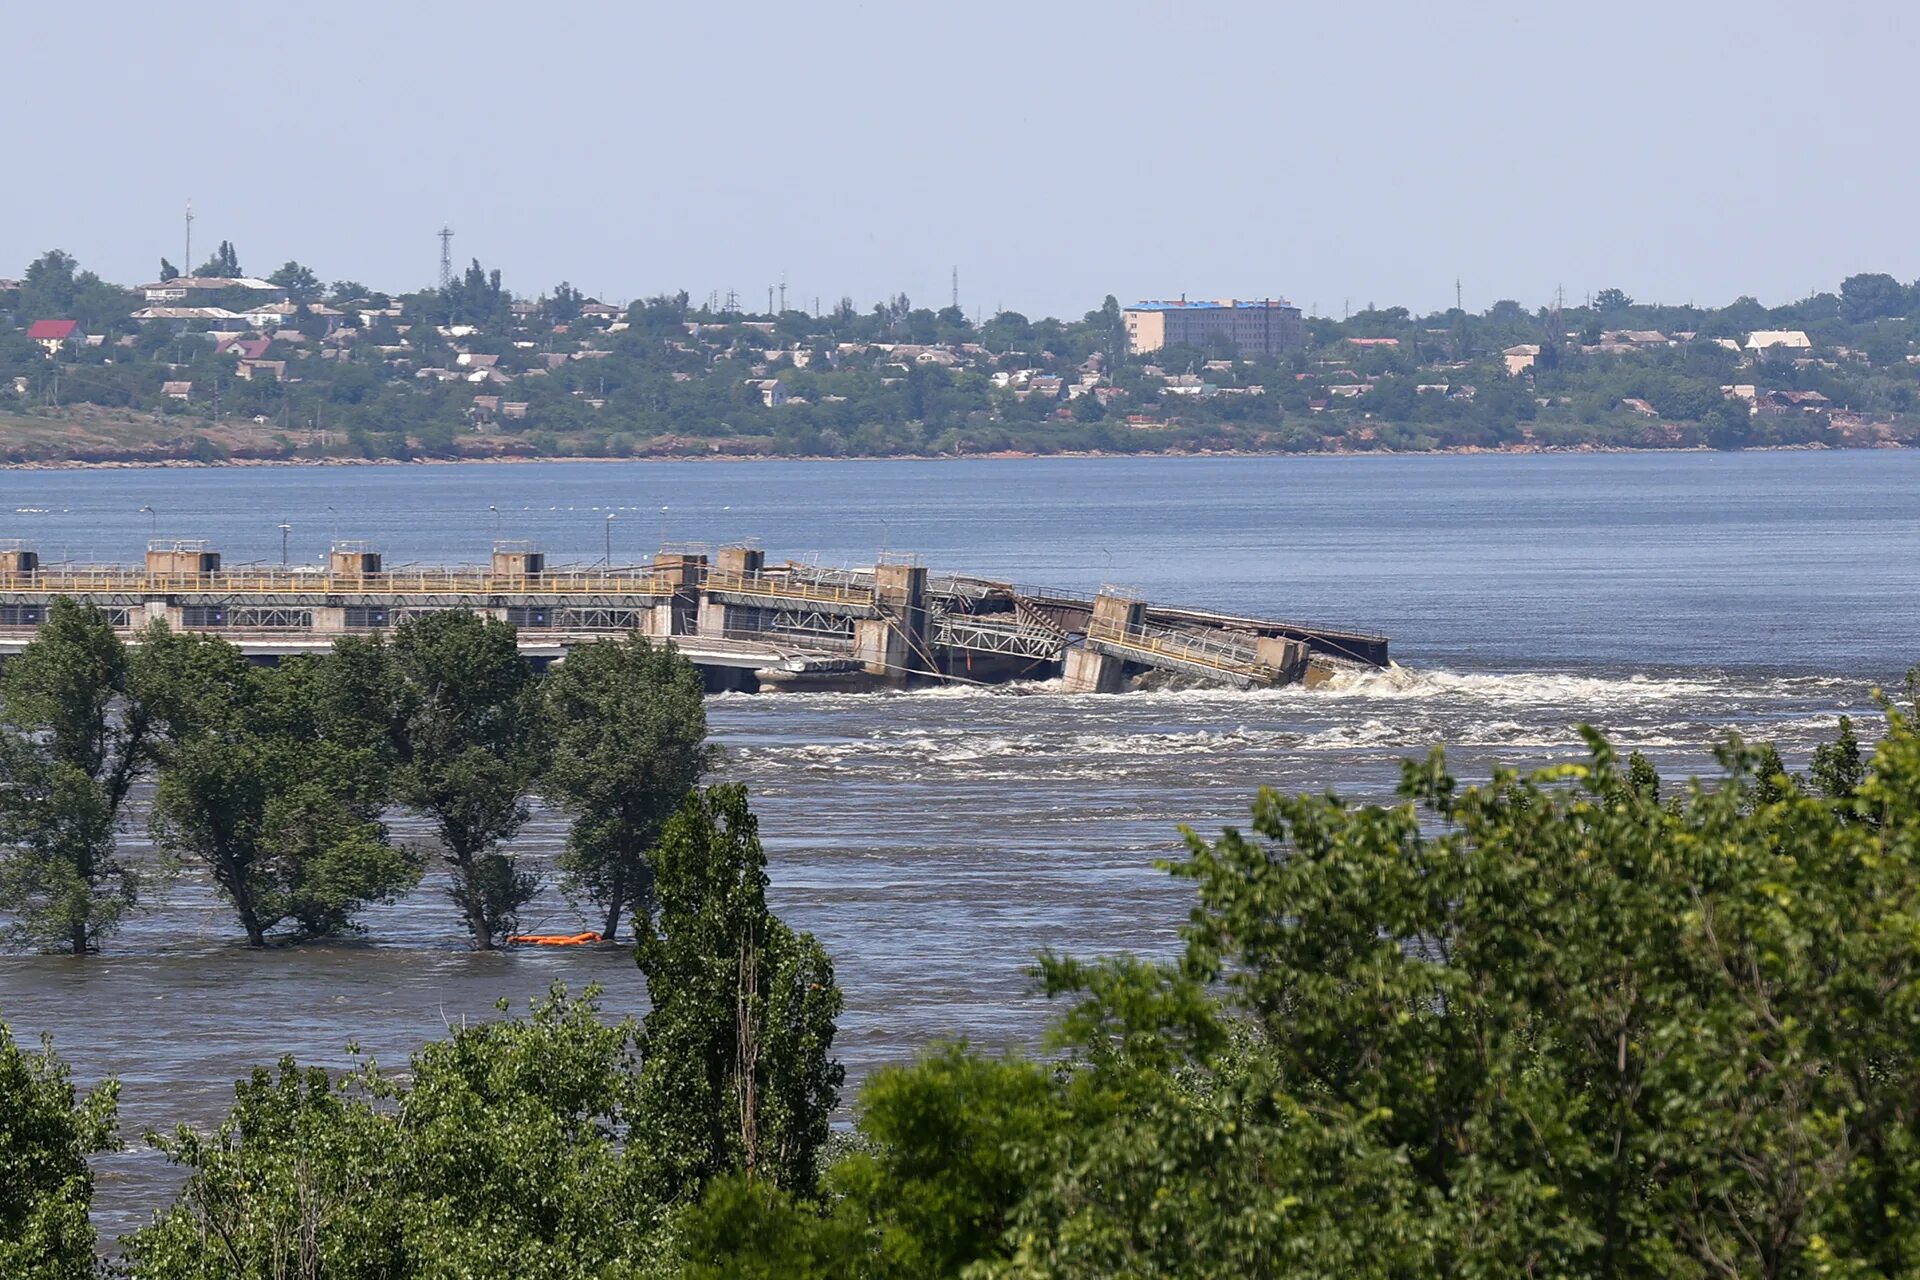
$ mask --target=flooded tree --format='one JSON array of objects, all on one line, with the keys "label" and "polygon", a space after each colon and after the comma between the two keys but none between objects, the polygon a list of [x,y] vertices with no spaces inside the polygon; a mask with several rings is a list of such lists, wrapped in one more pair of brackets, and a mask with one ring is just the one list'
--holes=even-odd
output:
[{"label": "flooded tree", "polygon": [[218,638],[163,636],[152,650],[155,665],[167,673],[158,703],[165,728],[151,824],[158,846],[176,856],[200,861],[235,912],[251,947],[267,946],[268,932],[291,921],[293,938],[323,937],[353,928],[353,917],[370,902],[392,902],[419,882],[420,860],[390,844],[379,816],[388,796],[390,778],[354,720],[333,717],[319,697],[326,689],[325,670],[335,657],[297,658],[280,667],[250,668],[237,648]]},{"label": "flooded tree", "polygon": [[151,691],[137,654],[130,653],[100,610],[57,597],[32,643],[0,669],[0,908],[14,918],[6,933],[10,941],[82,954],[95,949],[139,898],[141,874],[117,849],[123,813],[134,784],[151,765],[156,736]]},{"label": "flooded tree", "polygon": [[518,652],[515,627],[503,622],[449,609],[403,620],[385,647],[386,675],[374,663],[369,672],[391,697],[395,796],[433,822],[454,878],[449,893],[460,910],[475,948],[491,951],[516,929],[519,910],[536,895],[538,881],[499,846],[516,835],[528,818],[527,792],[540,769],[541,728],[531,668]]},{"label": "flooded tree", "polygon": [[652,910],[654,873],[650,856],[666,822],[680,811],[687,795],[713,763],[717,751],[708,744],[702,680],[696,668],[671,647],[634,636],[626,640],[599,642],[576,650],[547,677],[542,691],[552,755],[542,782],[549,797],[570,810],[574,819],[560,864],[570,887],[583,893],[605,912],[602,936],[613,940],[625,913],[640,921]]}]

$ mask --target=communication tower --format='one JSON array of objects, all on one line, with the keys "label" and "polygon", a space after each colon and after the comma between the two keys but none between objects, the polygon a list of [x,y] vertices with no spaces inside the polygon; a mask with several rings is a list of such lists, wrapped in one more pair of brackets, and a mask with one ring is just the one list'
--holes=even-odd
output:
[{"label": "communication tower", "polygon": [[439,270],[439,288],[444,291],[450,287],[452,280],[452,267],[451,244],[454,233],[450,227],[444,225],[437,234],[441,244]]}]

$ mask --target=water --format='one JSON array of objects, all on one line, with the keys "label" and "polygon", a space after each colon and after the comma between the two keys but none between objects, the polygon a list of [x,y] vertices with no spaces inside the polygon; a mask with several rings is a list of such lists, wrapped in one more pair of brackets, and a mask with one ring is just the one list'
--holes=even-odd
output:
[{"label": "water", "polygon": [[[880,695],[722,696],[709,704],[727,775],[749,783],[763,824],[777,909],[828,945],[848,995],[839,1048],[853,1078],[938,1036],[1031,1043],[1048,1015],[1021,972],[1035,950],[1169,952],[1189,901],[1151,862],[1177,850],[1179,822],[1205,831],[1240,820],[1257,785],[1387,796],[1401,759],[1446,740],[1463,775],[1565,755],[1586,719],[1675,773],[1708,767],[1711,742],[1730,729],[1775,740],[1792,763],[1920,657],[1920,452],[1492,457],[519,465],[198,471],[0,472],[0,536],[29,537],[48,555],[131,560],[148,534],[209,537],[230,562],[279,560],[282,521],[293,561],[315,561],[331,536],[371,538],[390,562],[477,560],[493,536],[538,538],[554,559],[640,559],[660,541],[759,537],[773,557],[866,564],[882,547],[919,552],[929,564],[1072,588],[1124,582],[1163,600],[1385,631],[1404,670],[1364,674],[1319,690],[1066,697],[1047,686]],[[435,876],[404,904],[369,913],[364,941],[256,954],[234,945],[235,928],[202,879],[187,877],[93,958],[0,958],[0,1013],[24,1036],[49,1031],[82,1078],[119,1074],[131,1150],[101,1161],[100,1222],[109,1235],[136,1225],[171,1193],[171,1171],[136,1141],[139,1128],[218,1119],[239,1073],[282,1054],[337,1065],[349,1038],[386,1063],[505,997],[519,1006],[553,981],[603,983],[610,1011],[641,1012],[645,993],[624,950],[470,954]],[[533,864],[550,862],[564,827],[544,814],[517,843]],[[535,928],[569,931],[590,922],[550,892],[530,916]]]}]

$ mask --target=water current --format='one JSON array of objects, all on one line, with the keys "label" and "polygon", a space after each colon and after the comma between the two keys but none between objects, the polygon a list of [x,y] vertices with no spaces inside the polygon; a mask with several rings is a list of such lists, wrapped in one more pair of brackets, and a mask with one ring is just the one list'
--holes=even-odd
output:
[{"label": "water current", "polygon": [[[1124,459],[532,465],[0,473],[0,535],[28,538],[49,558],[131,561],[149,535],[206,537],[233,563],[280,560],[283,522],[290,560],[314,562],[332,537],[369,537],[393,564],[478,560],[494,536],[538,539],[554,560],[639,560],[661,541],[761,539],[771,557],[868,564],[880,550],[918,553],[929,565],[1079,589],[1115,581],[1159,599],[1390,633],[1399,669],[1344,676],[1324,689],[1070,697],[1047,685],[869,695],[719,696],[709,705],[727,776],[749,784],[762,823],[776,908],[831,949],[848,999],[838,1047],[853,1079],[942,1035],[988,1044],[1032,1043],[1049,1015],[1022,973],[1035,950],[1169,952],[1189,904],[1185,890],[1151,865],[1177,848],[1180,822],[1204,832],[1241,820],[1257,786],[1388,797],[1401,759],[1445,741],[1462,776],[1566,756],[1589,721],[1674,774],[1709,767],[1711,745],[1730,730],[1773,740],[1797,763],[1845,712],[1872,718],[1871,690],[1920,660],[1920,452],[1307,459]],[[0,958],[0,1015],[24,1038],[50,1033],[81,1079],[121,1078],[127,1149],[102,1160],[98,1219],[109,1237],[137,1225],[170,1194],[175,1174],[138,1139],[142,1127],[216,1121],[230,1103],[233,1078],[282,1055],[337,1066],[350,1038],[385,1063],[505,998],[519,1006],[554,982],[603,984],[609,1011],[642,1012],[641,981],[624,949],[473,955],[434,875],[404,903],[368,912],[361,940],[252,954],[203,879],[187,873],[91,958]],[[544,813],[516,843],[532,866],[550,864],[565,827]],[[548,891],[528,922],[554,931],[585,927],[581,912]]]}]

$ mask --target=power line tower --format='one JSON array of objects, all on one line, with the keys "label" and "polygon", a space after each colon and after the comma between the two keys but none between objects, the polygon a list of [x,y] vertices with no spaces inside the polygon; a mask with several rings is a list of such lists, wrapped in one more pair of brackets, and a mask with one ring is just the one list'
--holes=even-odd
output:
[{"label": "power line tower", "polygon": [[439,268],[439,288],[444,291],[449,288],[452,282],[452,267],[451,242],[455,232],[449,227],[444,225],[437,234],[441,244]]},{"label": "power line tower", "polygon": [[779,285],[779,311],[782,315],[787,309],[787,283],[785,274],[783,271]]},{"label": "power line tower", "polygon": [[958,281],[957,265],[952,268],[951,277],[951,291],[950,304],[954,310],[958,310],[959,306]]}]

